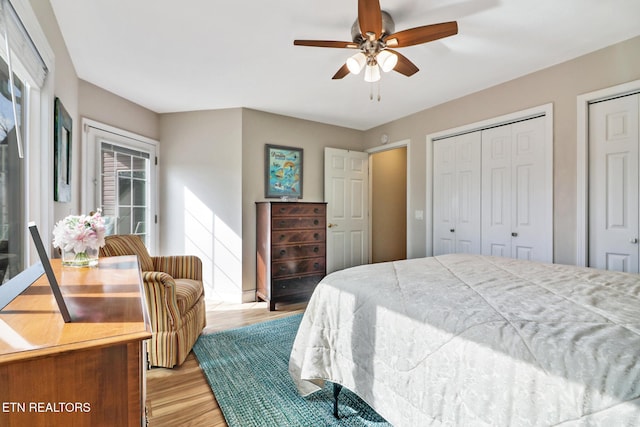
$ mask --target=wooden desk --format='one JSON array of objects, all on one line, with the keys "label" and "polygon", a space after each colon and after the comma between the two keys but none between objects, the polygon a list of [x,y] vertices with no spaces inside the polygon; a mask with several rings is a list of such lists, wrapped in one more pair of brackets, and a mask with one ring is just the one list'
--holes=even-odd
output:
[{"label": "wooden desk", "polygon": [[135,256],[102,258],[96,268],[61,267],[60,260],[52,260],[52,265],[73,320],[65,324],[47,281],[44,275],[0,312],[0,426],[140,426],[144,420],[144,400],[145,370],[144,343],[151,335],[138,261]]}]

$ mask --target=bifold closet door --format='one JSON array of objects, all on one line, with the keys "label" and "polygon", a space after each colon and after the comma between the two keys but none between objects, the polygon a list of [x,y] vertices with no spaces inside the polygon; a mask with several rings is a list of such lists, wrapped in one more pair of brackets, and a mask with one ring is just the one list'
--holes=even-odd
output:
[{"label": "bifold closet door", "polygon": [[547,200],[547,173],[545,161],[545,121],[544,116],[482,131],[482,254],[551,262],[552,255],[550,250],[552,235],[548,222],[547,210],[551,208]]},{"label": "bifold closet door", "polygon": [[589,105],[589,265],[594,268],[639,273],[639,171],[640,95],[634,94]]},{"label": "bifold closet door", "polygon": [[433,147],[433,250],[434,255],[438,255],[450,253],[480,253],[481,226],[480,221],[480,181],[481,177],[480,168],[481,138],[480,131],[435,141]]}]

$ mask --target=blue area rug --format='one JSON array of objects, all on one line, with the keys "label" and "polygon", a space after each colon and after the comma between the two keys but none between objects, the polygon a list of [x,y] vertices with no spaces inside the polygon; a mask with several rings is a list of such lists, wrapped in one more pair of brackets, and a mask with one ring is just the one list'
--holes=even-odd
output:
[{"label": "blue area rug", "polygon": [[327,383],[324,389],[307,397],[300,397],[288,372],[289,356],[302,315],[299,314],[246,327],[200,336],[193,349],[200,365],[230,427],[275,427],[360,426],[388,426],[390,425],[363,401],[346,389],[342,390],[339,400],[340,420],[333,418],[333,404],[332,385]]}]

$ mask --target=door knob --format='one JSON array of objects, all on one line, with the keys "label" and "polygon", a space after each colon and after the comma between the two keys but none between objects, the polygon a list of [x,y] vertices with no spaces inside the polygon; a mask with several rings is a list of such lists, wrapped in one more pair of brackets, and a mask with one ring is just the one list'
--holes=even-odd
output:
[{"label": "door knob", "polygon": [[516,232],[512,232],[511,235],[513,237],[517,237],[518,235],[518,233]]},{"label": "door knob", "polygon": [[639,243],[638,242],[638,238],[631,238],[630,241],[630,243],[635,244]]},{"label": "door knob", "polygon": [[329,223],[328,225],[328,229],[329,228],[337,227],[338,225],[339,224]]}]

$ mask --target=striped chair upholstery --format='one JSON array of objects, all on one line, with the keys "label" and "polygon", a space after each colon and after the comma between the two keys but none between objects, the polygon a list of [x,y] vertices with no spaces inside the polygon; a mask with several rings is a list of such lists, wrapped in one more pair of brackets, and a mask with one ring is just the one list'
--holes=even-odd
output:
[{"label": "striped chair upholstery", "polygon": [[195,256],[163,256],[151,257],[139,236],[133,235],[114,235],[105,237],[105,245],[100,251],[100,256],[137,255],[141,267],[145,293],[152,330],[152,336],[147,344],[149,365],[170,368],[183,363],[206,323],[204,295],[201,260]]}]

